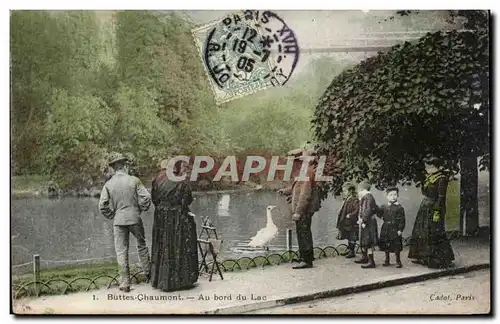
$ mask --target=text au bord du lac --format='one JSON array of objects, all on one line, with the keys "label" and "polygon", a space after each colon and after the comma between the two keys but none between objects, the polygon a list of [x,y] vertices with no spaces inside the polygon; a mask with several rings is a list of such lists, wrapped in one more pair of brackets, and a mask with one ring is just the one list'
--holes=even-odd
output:
[{"label": "text au bord du lac", "polygon": [[218,294],[208,295],[200,294],[197,298],[198,300],[213,301],[222,301],[243,300],[263,301],[267,300],[267,296],[256,295],[254,294],[250,294],[250,296],[242,294],[237,294],[233,296],[232,294],[224,295],[216,295]]}]

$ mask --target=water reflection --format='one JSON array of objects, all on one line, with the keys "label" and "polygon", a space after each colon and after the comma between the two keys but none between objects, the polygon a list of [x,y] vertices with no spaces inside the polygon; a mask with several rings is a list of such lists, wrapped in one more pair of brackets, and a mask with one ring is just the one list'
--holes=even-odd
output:
[{"label": "water reflection", "polygon": [[218,204],[218,216],[221,217],[229,217],[230,215],[229,207],[230,201],[230,195],[228,194],[223,194]]},{"label": "water reflection", "polygon": [[[97,205],[98,200],[91,198],[66,198],[58,200],[40,199],[20,199],[12,201],[12,236],[12,257],[13,265],[31,261],[32,254],[40,254],[43,260],[69,260],[95,258],[114,256],[112,222],[103,218],[99,213]],[[289,214],[289,205],[274,192],[255,192],[256,193],[210,194],[197,195],[192,205],[193,212],[197,215],[196,219],[198,226],[201,226],[201,216],[210,216],[219,234],[225,241],[222,258],[239,257],[252,252],[237,247],[245,244],[262,228],[266,227],[266,206],[275,204],[278,208],[273,211],[273,220],[279,229],[279,234],[272,243],[271,249],[284,250],[286,243],[286,228],[293,229],[293,246],[297,245],[294,225]],[[342,199],[330,197],[323,203],[322,208],[313,216],[312,227],[315,246],[335,245],[339,243],[336,239],[337,232],[336,225],[337,215]],[[419,189],[409,187],[401,190],[400,201],[406,212],[406,226],[403,236],[411,235],[412,226],[422,197]],[[489,211],[489,192],[485,189],[480,191],[480,226],[489,225],[489,216],[484,213]],[[147,242],[150,247],[154,207],[142,216],[145,226]],[[374,196],[378,204],[386,203],[384,192],[374,191]],[[135,238],[130,237],[131,251],[134,252],[136,248]],[[135,255],[131,258],[135,263],[137,259]],[[258,254],[262,254],[262,250],[258,249]]]}]

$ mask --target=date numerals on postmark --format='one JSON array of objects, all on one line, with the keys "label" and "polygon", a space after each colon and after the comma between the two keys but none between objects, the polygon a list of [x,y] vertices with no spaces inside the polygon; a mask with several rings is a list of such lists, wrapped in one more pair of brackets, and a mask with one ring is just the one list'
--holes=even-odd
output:
[{"label": "date numerals on postmark", "polygon": [[294,33],[279,16],[270,11],[261,11],[247,10],[240,13],[232,14],[213,23],[193,30],[193,34],[199,48],[202,59],[218,103],[222,103],[247,94],[272,86],[284,85],[290,78],[298,61],[299,53],[297,41]]}]

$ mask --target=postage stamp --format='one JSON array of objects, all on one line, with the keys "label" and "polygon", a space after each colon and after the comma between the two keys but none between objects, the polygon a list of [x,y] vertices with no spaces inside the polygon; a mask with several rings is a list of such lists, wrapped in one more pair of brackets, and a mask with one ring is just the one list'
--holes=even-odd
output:
[{"label": "postage stamp", "polygon": [[11,122],[9,132],[0,138],[10,140],[10,195],[0,195],[10,207],[2,219],[10,237],[9,255],[11,315],[56,315],[281,314],[366,315],[491,314],[491,174],[491,142],[490,55],[489,10],[240,10],[229,11],[191,10],[30,11],[10,10],[10,107],[3,120]]},{"label": "postage stamp", "polygon": [[269,11],[245,10],[221,18],[209,24],[194,29],[193,33],[199,53],[214,93],[216,102],[220,104],[273,86],[280,86],[286,84],[291,77],[298,62],[300,50],[297,39],[292,29],[276,13]]}]

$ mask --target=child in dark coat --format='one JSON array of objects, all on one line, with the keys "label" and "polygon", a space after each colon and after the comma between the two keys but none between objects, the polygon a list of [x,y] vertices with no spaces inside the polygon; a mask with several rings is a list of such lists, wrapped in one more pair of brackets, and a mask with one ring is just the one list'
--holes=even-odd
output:
[{"label": "child in dark coat", "polygon": [[358,222],[360,225],[360,245],[362,254],[362,258],[354,262],[362,265],[361,267],[365,269],[375,268],[376,266],[374,260],[374,249],[377,245],[378,235],[377,222],[375,218],[378,209],[374,198],[370,191],[371,186],[368,182],[363,182],[358,185],[358,194],[360,205],[358,214],[359,216]]},{"label": "child in dark coat", "polygon": [[359,211],[359,200],[356,194],[356,187],[350,183],[344,183],[343,189],[345,198],[338,214],[337,223],[336,227],[339,231],[338,240],[348,239],[348,250],[340,255],[344,256],[347,258],[355,258],[355,245],[359,235],[358,215]]},{"label": "child in dark coat", "polygon": [[390,266],[390,253],[395,253],[396,257],[397,268],[401,268],[402,266],[400,258],[400,254],[403,247],[402,240],[402,233],[405,227],[405,216],[404,209],[398,202],[399,189],[395,188],[390,188],[386,190],[387,194],[388,203],[381,206],[377,211],[377,216],[384,221],[380,233],[379,244],[380,250],[385,252],[385,261],[383,266]]}]

